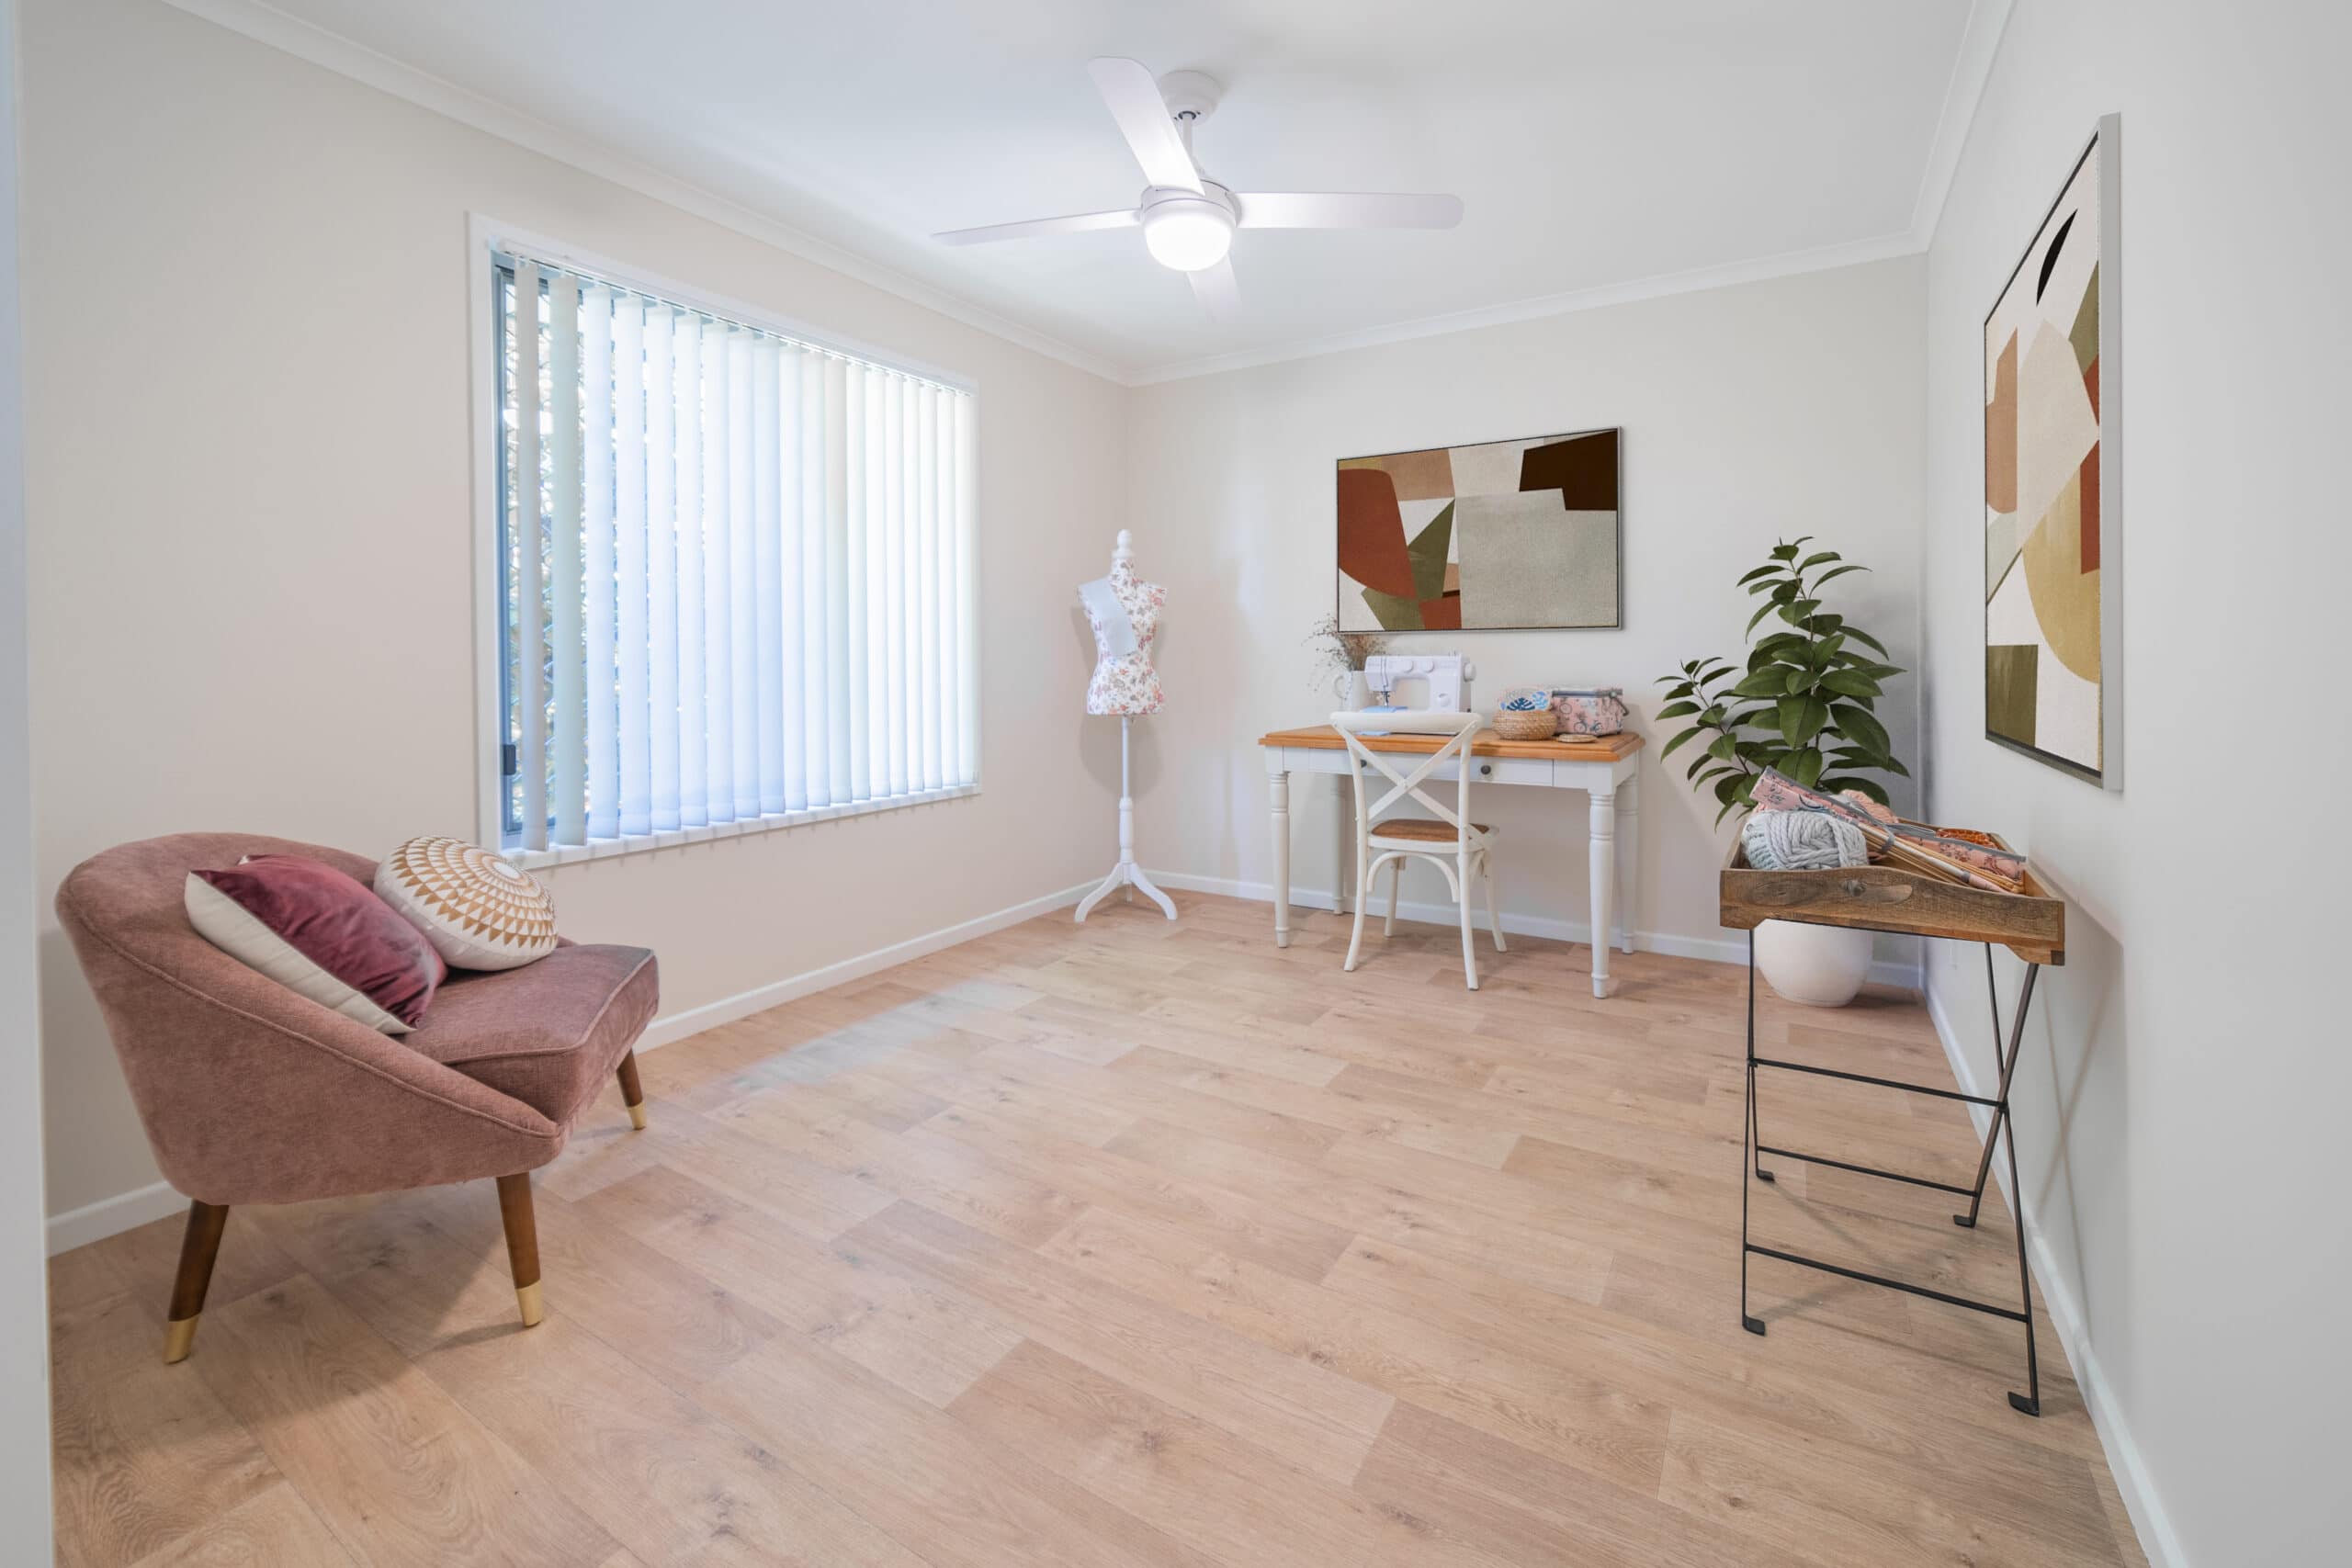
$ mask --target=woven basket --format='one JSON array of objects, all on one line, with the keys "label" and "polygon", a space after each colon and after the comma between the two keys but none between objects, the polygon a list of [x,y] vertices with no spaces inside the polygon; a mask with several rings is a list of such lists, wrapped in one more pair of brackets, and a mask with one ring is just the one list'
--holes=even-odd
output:
[{"label": "woven basket", "polygon": [[1556,714],[1547,707],[1534,710],[1498,710],[1495,716],[1493,727],[1501,738],[1513,740],[1548,739],[1554,737],[1556,728]]}]

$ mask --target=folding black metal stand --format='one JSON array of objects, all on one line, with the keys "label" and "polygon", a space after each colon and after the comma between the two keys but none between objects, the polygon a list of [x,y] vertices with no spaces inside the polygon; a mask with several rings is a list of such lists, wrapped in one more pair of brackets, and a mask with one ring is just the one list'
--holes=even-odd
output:
[{"label": "folding black metal stand", "polygon": [[[1741,1321],[1747,1332],[1764,1336],[1767,1325],[1747,1311],[1747,1255],[1755,1254],[2020,1323],[2025,1326],[2029,1392],[2007,1395],[2012,1407],[2028,1416],[2040,1416],[2039,1377],[2032,1316],[2031,1287],[2021,1214],[2016,1226],[2021,1306],[2013,1309],[1756,1244],[1749,1239],[1747,1172],[1751,1168],[1758,1180],[1774,1181],[1774,1174],[1760,1164],[1768,1155],[1968,1197],[1967,1213],[1952,1215],[1954,1224],[1972,1229],[1976,1224],[1996,1141],[2007,1131],[2008,1186],[2013,1198],[2019,1192],[2009,1097],[2026,1021],[2041,964],[2029,963],[2004,1051],[1991,943],[1985,944],[1987,979],[2000,1071],[1996,1098],[1788,1061],[1757,1055],[1754,930],[1748,931],[1746,1110],[1743,1132]],[[1847,1080],[1991,1108],[1995,1113],[1984,1140],[1973,1186],[1963,1186],[1762,1145],[1757,1100],[1757,1070],[1767,1067]]]}]

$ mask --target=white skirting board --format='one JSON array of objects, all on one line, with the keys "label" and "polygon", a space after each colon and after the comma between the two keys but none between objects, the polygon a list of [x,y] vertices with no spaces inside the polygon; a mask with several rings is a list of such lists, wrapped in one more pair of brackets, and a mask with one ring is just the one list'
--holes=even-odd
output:
[{"label": "white skirting board", "polygon": [[[2040,1226],[2028,1215],[2024,1226],[2035,1277],[2142,1547],[2152,1568],[2190,1568],[2188,1560],[2123,1415],[2099,1365],[2082,1311]],[[1993,1090],[1981,1086],[1961,1047],[1940,998],[1931,988],[1927,997],[1928,1011],[1959,1087],[1966,1093],[1987,1097]],[[2013,1216],[2018,1213],[2018,1196],[2009,1190],[2006,1160],[1994,1160],[1994,1176]],[[1991,1110],[1973,1105],[1967,1107],[1980,1140],[1991,1123]]]},{"label": "white skirting board", "polygon": [[640,1037],[637,1049],[650,1050],[977,938],[1075,904],[1096,886],[1096,877],[1077,886],[685,1010],[654,1019]]},{"label": "white skirting board", "polygon": [[46,1251],[51,1257],[187,1210],[188,1200],[164,1181],[159,1181],[51,1216],[46,1222]]},{"label": "white skirting board", "polygon": [[[1074,904],[1096,885],[1091,878],[1076,886],[955,925],[652,1021],[639,1040],[637,1050],[649,1050],[973,939]],[[164,1181],[157,1182],[51,1216],[46,1222],[46,1252],[53,1256],[186,1210],[187,1200]]]},{"label": "white skirting board", "polygon": [[[1744,965],[1747,956],[1746,942],[1737,938],[1699,939],[1677,934],[1637,931],[1632,933],[1634,950]],[[1237,897],[1272,904],[1272,885],[1155,870],[1148,874],[1162,887]],[[1591,941],[1589,923],[1516,914],[1505,908],[1499,920],[1506,932],[1580,944]],[[1870,982],[1917,991],[1922,986],[1917,962],[1873,962],[1868,976]],[[1452,927],[1458,923],[1459,912],[1454,904],[1403,901],[1398,908],[1399,919]],[[1334,903],[1328,891],[1294,886],[1292,907],[1331,910]],[[1368,912],[1367,920],[1386,910],[1385,894],[1376,897]],[[1474,925],[1483,931],[1483,919],[1474,918]]]}]

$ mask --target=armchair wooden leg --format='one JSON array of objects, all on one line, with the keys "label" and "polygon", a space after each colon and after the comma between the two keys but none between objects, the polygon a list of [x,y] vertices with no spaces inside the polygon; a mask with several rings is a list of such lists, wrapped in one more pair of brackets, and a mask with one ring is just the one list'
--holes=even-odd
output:
[{"label": "armchair wooden leg", "polygon": [[510,1265],[523,1325],[526,1328],[537,1325],[544,1318],[539,1263],[530,1177],[528,1172],[497,1178],[498,1193]]},{"label": "armchair wooden leg", "polygon": [[644,1108],[645,1097],[640,1084],[638,1066],[633,1050],[624,1055],[617,1066],[616,1074],[624,1100],[634,1129],[641,1131],[648,1127],[647,1114]]},{"label": "armchair wooden leg", "polygon": [[227,1206],[191,1201],[179,1263],[170,1303],[164,1359],[168,1365],[185,1359],[190,1352],[230,1211]]}]

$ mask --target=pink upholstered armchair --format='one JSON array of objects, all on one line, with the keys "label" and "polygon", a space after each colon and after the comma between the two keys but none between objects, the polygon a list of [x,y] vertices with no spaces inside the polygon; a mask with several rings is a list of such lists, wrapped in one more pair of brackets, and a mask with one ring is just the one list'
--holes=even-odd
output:
[{"label": "pink upholstered armchair", "polygon": [[254,835],[186,834],[121,845],[81,863],[60,886],[56,907],[102,1010],[158,1163],[170,1184],[193,1200],[165,1336],[167,1362],[188,1354],[230,1209],[496,1178],[518,1305],[526,1328],[542,1317],[529,1172],[553,1159],[609,1074],[616,1074],[635,1126],[646,1125],[632,1047],[658,1003],[657,964],[646,949],[568,943],[533,964],[495,974],[453,971],[413,1033],[390,1037],[303,998],[215,948],[193,929],[184,910],[184,882],[189,870],[228,868],[250,853],[317,858],[368,884],[375,863],[337,850]]}]

